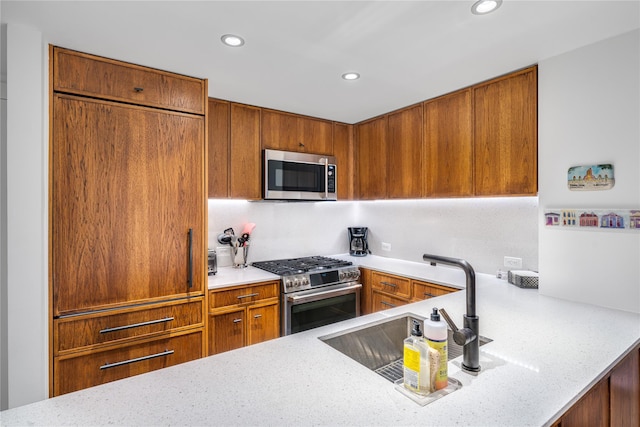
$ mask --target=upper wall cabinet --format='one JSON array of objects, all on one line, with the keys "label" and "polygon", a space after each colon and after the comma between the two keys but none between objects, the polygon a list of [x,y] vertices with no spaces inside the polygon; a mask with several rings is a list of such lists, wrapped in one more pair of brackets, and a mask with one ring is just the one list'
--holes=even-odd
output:
[{"label": "upper wall cabinet", "polygon": [[333,136],[334,156],[336,157],[337,165],[338,200],[350,200],[354,198],[353,178],[354,174],[353,151],[353,126],[341,123],[333,123]]},{"label": "upper wall cabinet", "polygon": [[230,139],[230,110],[231,102],[214,99],[209,99],[208,104],[208,172],[208,198],[225,198],[229,196],[229,161]]},{"label": "upper wall cabinet", "polygon": [[423,108],[422,103],[390,114],[387,118],[388,122],[388,157],[389,161],[387,166],[388,180],[388,198],[418,198],[423,196],[423,188],[421,176],[423,168],[423,146],[422,142],[423,136]]},{"label": "upper wall cabinet", "polygon": [[532,67],[395,112],[356,124],[356,138],[358,197],[362,199],[393,198],[491,196],[514,195],[537,195],[537,67]]},{"label": "upper wall cabinet", "polygon": [[471,90],[467,89],[424,102],[424,160],[425,166],[423,171],[425,191],[425,195],[429,197],[456,197],[473,195],[473,147]]},{"label": "upper wall cabinet", "polygon": [[319,119],[315,119],[298,115],[263,109],[262,112],[262,147],[266,149],[273,149],[287,151],[293,151],[333,155],[332,129],[332,122]]},{"label": "upper wall cabinet", "polygon": [[356,125],[355,129],[356,133],[356,145],[357,197],[360,199],[381,199],[387,197],[388,191],[387,167],[388,163],[387,124],[387,119],[385,115],[381,117]]},{"label": "upper wall cabinet", "polygon": [[203,115],[205,114],[206,86],[202,79],[198,79],[104,58],[69,50],[58,50],[56,54],[56,67],[53,71],[53,82],[55,91],[75,94],[98,98]]},{"label": "upper wall cabinet", "polygon": [[474,104],[475,182],[475,194],[479,196],[512,195],[537,195],[537,67],[532,67],[473,87]]},{"label": "upper wall cabinet", "polygon": [[260,108],[240,104],[232,103],[231,108],[230,142],[230,160],[229,166],[230,186],[229,195],[234,198],[240,198],[254,200],[261,198],[261,161],[260,136]]}]

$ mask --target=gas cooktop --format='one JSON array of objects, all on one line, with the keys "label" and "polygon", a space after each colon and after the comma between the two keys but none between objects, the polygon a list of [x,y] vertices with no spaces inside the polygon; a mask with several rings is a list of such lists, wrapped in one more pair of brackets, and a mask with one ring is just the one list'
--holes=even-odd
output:
[{"label": "gas cooktop", "polygon": [[297,274],[316,271],[329,270],[352,265],[352,262],[321,256],[313,256],[309,257],[275,260],[271,261],[253,262],[252,266],[281,276]]}]

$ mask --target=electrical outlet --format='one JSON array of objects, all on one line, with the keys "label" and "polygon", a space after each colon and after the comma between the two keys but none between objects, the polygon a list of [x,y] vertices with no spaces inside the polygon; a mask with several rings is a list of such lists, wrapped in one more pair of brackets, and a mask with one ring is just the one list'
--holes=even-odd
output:
[{"label": "electrical outlet", "polygon": [[522,258],[504,256],[504,265],[505,267],[514,268],[522,268]]},{"label": "electrical outlet", "polygon": [[384,251],[391,251],[391,245],[390,243],[382,242],[381,245],[381,249]]}]

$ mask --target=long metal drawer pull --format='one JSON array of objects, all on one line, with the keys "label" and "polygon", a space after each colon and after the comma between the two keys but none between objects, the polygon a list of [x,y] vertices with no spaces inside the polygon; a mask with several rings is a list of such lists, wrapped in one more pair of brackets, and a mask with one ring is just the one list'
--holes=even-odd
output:
[{"label": "long metal drawer pull", "polygon": [[187,279],[188,287],[191,288],[193,287],[193,270],[194,272],[193,265],[193,230],[191,227],[188,232],[188,275]]},{"label": "long metal drawer pull", "polygon": [[429,293],[425,292],[424,295],[425,296],[432,297],[436,297],[436,295]]},{"label": "long metal drawer pull", "polygon": [[389,286],[395,288],[397,288],[397,285],[393,283],[382,281],[381,284]]},{"label": "long metal drawer pull", "polygon": [[144,326],[160,323],[172,321],[174,320],[174,317],[165,317],[167,318],[153,320],[149,321],[143,322],[122,326],[110,328],[103,329],[98,332],[102,334],[134,328]]},{"label": "long metal drawer pull", "polygon": [[253,293],[245,295],[237,296],[238,300],[239,299],[249,298],[260,295],[259,294],[259,293]]},{"label": "long metal drawer pull", "polygon": [[253,318],[257,319],[262,317],[262,316],[261,314],[257,314],[253,316],[255,317]]},{"label": "long metal drawer pull", "polygon": [[133,363],[147,360],[160,357],[167,356],[174,353],[174,350],[166,350],[166,351],[159,353],[140,357],[119,362],[112,363],[108,363],[99,367],[102,370],[107,369],[124,365]]},{"label": "long metal drawer pull", "polygon": [[385,301],[381,301],[381,304],[391,307],[395,307],[397,306],[391,303],[389,303]]},{"label": "long metal drawer pull", "polygon": [[233,323],[239,323],[243,320],[239,318],[235,319],[234,318]]}]

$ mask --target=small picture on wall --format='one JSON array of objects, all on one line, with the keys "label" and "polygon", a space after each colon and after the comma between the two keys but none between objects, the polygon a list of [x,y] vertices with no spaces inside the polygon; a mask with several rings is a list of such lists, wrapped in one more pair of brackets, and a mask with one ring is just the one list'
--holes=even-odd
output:
[{"label": "small picture on wall", "polygon": [[640,231],[640,209],[560,209],[545,209],[545,225],[549,227],[567,228],[568,227],[586,230],[592,229],[609,230],[627,230]]},{"label": "small picture on wall", "polygon": [[615,185],[614,170],[613,165],[609,164],[602,164],[598,165],[590,165],[569,167],[567,176],[568,188],[572,191],[586,191],[609,190]]}]

